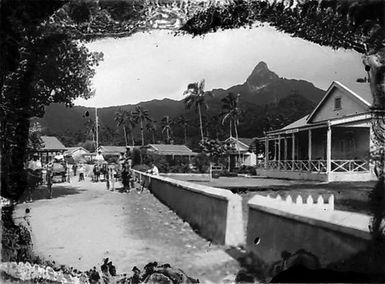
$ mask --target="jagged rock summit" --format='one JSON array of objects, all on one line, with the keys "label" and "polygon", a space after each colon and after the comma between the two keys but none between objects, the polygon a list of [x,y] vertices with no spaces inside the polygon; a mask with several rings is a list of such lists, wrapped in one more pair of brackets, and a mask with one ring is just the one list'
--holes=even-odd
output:
[{"label": "jagged rock summit", "polygon": [[249,76],[246,81],[246,84],[249,89],[250,92],[254,92],[266,86],[273,81],[279,79],[279,76],[270,70],[265,62],[261,61],[256,66],[252,72]]}]

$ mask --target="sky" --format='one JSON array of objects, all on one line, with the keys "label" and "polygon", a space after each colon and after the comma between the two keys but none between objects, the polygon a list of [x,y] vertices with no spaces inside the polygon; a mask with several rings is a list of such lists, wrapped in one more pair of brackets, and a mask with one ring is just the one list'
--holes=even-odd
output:
[{"label": "sky", "polygon": [[130,37],[117,39],[107,38],[86,44],[91,51],[100,51],[104,53],[104,60],[96,69],[96,74],[93,80],[93,86],[95,90],[95,96],[88,100],[80,99],[76,100],[74,104],[92,107],[103,107],[138,103],[155,99],[169,98],[179,100],[183,98],[183,93],[188,83],[198,81],[204,78],[206,82],[206,89],[225,88],[244,83],[247,78],[259,61],[266,62],[270,70],[274,72],[279,76],[290,79],[303,79],[311,82],[319,88],[326,90],[333,80],[344,82],[354,82],[357,78],[365,76],[360,54],[350,50],[333,50],[277,31],[269,26],[265,25],[249,29],[241,29],[221,31],[194,38],[190,35],[183,35],[175,36],[172,32],[164,30],[136,33]]}]

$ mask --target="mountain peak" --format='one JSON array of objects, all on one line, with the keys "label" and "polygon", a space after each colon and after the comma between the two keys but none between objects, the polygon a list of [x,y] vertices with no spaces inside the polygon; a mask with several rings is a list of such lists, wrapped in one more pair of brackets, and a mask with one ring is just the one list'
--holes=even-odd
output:
[{"label": "mountain peak", "polygon": [[267,65],[264,61],[262,61],[257,64],[252,72],[249,76],[246,81],[247,86],[249,87],[250,91],[256,91],[262,88],[267,85],[271,82],[277,79],[279,79],[279,76],[273,72],[269,70],[268,66]]}]

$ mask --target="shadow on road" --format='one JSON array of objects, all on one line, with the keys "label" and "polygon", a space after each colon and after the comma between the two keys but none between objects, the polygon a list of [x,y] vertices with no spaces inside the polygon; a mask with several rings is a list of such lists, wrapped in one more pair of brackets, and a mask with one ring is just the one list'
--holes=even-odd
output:
[{"label": "shadow on road", "polygon": [[[70,195],[78,194],[85,190],[78,187],[70,186],[67,184],[54,184],[52,187],[52,199]],[[44,186],[40,186],[32,192],[32,202],[40,200],[49,199],[50,196],[49,191],[47,186],[43,185]],[[25,191],[22,196],[19,200],[20,203],[29,201],[28,191]]]}]

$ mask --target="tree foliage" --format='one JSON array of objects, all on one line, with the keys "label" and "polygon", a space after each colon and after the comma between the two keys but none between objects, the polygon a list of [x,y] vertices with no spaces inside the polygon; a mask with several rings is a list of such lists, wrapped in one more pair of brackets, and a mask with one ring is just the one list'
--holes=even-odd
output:
[{"label": "tree foliage", "polygon": [[188,84],[187,89],[182,95],[186,95],[184,102],[187,109],[192,109],[190,108],[194,107],[198,113],[199,117],[201,136],[201,141],[205,140],[204,139],[204,134],[202,118],[202,108],[207,109],[208,105],[206,101],[206,97],[208,96],[212,96],[213,95],[211,91],[205,91],[205,80],[203,79],[199,82],[197,82]]},{"label": "tree foliage", "polygon": [[72,106],[74,99],[78,97],[89,98],[93,93],[91,87],[91,79],[94,75],[94,68],[102,58],[102,54],[89,52],[85,46],[78,41],[74,40],[72,27],[67,25],[63,18],[54,16],[63,13],[64,2],[58,1],[14,1],[6,0],[1,3],[2,26],[0,37],[2,52],[0,61],[1,67],[1,99],[0,116],[1,120],[2,186],[2,194],[16,199],[22,192],[24,179],[17,177],[22,176],[23,164],[27,153],[29,124],[30,118],[43,115],[46,106],[54,102],[63,103],[68,106]]}]

